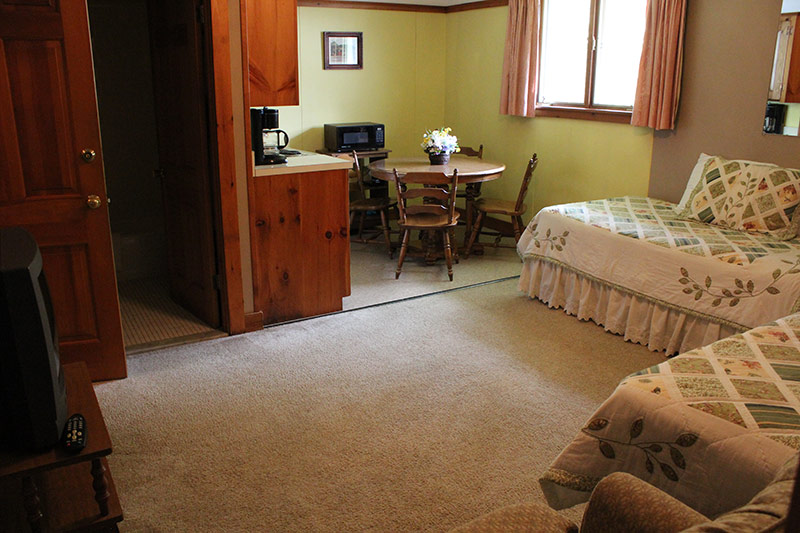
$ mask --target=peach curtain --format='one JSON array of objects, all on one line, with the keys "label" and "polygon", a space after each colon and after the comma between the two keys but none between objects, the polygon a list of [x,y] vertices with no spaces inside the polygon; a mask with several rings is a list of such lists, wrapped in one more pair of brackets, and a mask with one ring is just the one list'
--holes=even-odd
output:
[{"label": "peach curtain", "polygon": [[647,0],[647,20],[631,123],[632,125],[650,127],[660,131],[674,129],[679,100],[683,55],[683,44],[686,10],[686,0]]},{"label": "peach curtain", "polygon": [[541,7],[542,0],[509,0],[509,10],[503,67],[500,111],[502,114],[533,117],[535,113],[536,88],[538,76],[538,53]]}]

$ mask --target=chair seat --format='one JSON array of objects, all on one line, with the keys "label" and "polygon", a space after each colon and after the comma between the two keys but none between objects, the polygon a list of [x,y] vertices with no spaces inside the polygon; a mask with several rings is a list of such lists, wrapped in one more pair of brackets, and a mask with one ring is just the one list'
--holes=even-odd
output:
[{"label": "chair seat", "polygon": [[483,198],[474,202],[473,207],[478,210],[487,213],[502,214],[512,216],[519,216],[525,213],[527,209],[527,205],[523,203],[519,211],[516,210],[516,202],[512,201],[500,200],[488,198]]},{"label": "chair seat", "polygon": [[418,213],[408,215],[405,223],[400,225],[402,228],[417,229],[437,229],[454,226],[457,223],[459,216],[456,212],[452,225],[448,223],[448,216],[445,212],[440,214],[434,213]]},{"label": "chair seat", "polygon": [[388,208],[396,204],[396,203],[385,197],[383,198],[377,197],[379,198],[370,198],[354,200],[350,202],[350,211],[375,211]]}]

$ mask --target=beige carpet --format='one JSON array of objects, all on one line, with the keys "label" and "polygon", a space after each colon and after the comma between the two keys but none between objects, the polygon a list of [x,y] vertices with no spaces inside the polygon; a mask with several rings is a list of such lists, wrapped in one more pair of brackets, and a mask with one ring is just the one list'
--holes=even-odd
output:
[{"label": "beige carpet", "polygon": [[[351,247],[351,295],[343,299],[343,310],[350,310],[385,302],[397,300],[520,275],[522,264],[515,249],[487,247],[481,256],[473,255],[453,265],[454,281],[449,281],[445,263],[442,259],[431,265],[426,265],[422,259],[409,257],[405,260],[400,278],[395,280],[398,252],[390,259],[384,245],[376,245],[353,243]],[[463,242],[463,229],[457,228],[457,242]],[[513,243],[513,240],[506,239],[505,243]]]},{"label": "beige carpet", "polygon": [[121,531],[376,531],[443,531],[505,504],[529,500],[544,501],[536,479],[624,375],[662,361],[663,357],[519,294],[514,279],[270,328],[259,332],[130,356],[128,379],[100,384],[96,388],[115,446],[109,461],[126,516]]},{"label": "beige carpet", "polygon": [[133,354],[158,348],[225,336],[224,332],[212,328],[172,300],[165,280],[145,278],[119,282],[118,286],[124,345],[128,354]]}]

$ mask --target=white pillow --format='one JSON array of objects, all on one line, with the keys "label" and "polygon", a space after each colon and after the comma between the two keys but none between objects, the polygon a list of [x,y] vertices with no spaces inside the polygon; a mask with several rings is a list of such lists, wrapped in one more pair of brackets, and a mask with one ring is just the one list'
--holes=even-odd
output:
[{"label": "white pillow", "polygon": [[677,214],[683,211],[688,203],[694,190],[702,176],[706,161],[714,156],[703,153],[701,153],[691,173],[683,195],[680,201],[674,209]]}]

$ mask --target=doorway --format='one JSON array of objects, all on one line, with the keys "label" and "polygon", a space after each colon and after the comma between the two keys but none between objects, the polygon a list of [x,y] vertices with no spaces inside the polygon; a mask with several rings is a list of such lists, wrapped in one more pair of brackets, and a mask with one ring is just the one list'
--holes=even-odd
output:
[{"label": "doorway", "polygon": [[114,253],[126,352],[131,354],[161,347],[228,335],[220,330],[220,301],[215,279],[218,265],[210,165],[205,49],[202,38],[202,14],[193,0],[162,3],[145,0],[88,0],[94,65]]}]

